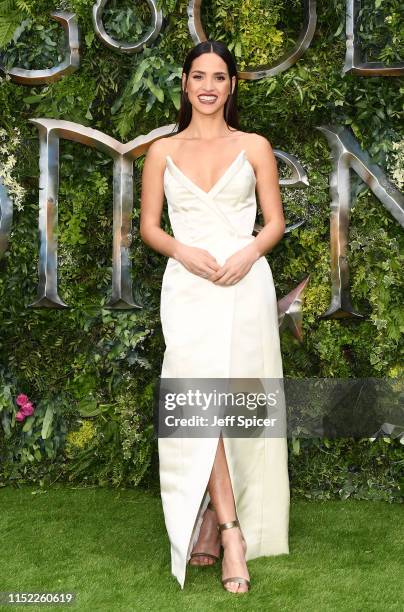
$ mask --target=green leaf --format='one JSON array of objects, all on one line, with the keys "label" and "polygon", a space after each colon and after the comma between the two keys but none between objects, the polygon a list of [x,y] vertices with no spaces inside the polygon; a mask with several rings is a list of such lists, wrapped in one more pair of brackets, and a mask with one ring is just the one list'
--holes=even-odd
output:
[{"label": "green leaf", "polygon": [[34,416],[32,415],[27,418],[22,429],[23,432],[27,432],[31,430],[34,420]]},{"label": "green leaf", "polygon": [[89,47],[92,45],[94,39],[94,35],[95,36],[93,31],[90,31],[86,33],[85,38],[86,45]]},{"label": "green leaf", "polygon": [[81,400],[78,405],[78,410],[80,415],[86,417],[94,416],[100,413],[102,410],[98,405],[96,399],[88,397]]},{"label": "green leaf", "polygon": [[120,98],[112,105],[111,109],[111,113],[112,115],[116,114],[116,113],[121,107],[123,102],[122,98]]},{"label": "green leaf", "polygon": [[143,84],[142,80],[138,80],[140,81],[135,82],[132,87],[131,91],[131,95],[132,95],[138,91],[143,85]]},{"label": "green leaf", "polygon": [[340,34],[345,25],[345,21],[344,20],[340,22],[339,26],[333,36],[336,37]]},{"label": "green leaf", "polygon": [[42,438],[45,439],[48,437],[51,431],[51,426],[53,418],[54,412],[53,408],[50,406],[48,406],[43,420],[41,435]]},{"label": "green leaf", "polygon": [[164,102],[164,94],[163,90],[158,87],[153,83],[151,79],[147,78],[146,82],[150,90],[153,94],[160,102]]},{"label": "green leaf", "polygon": [[15,31],[20,23],[20,20],[17,13],[13,13],[10,15],[0,15],[0,48],[6,46],[12,39]]},{"label": "green leaf", "polygon": [[142,78],[144,73],[148,66],[148,62],[147,60],[143,60],[139,65],[132,80],[134,84],[139,82]]},{"label": "green leaf", "polygon": [[2,415],[1,424],[3,428],[5,436],[6,439],[10,437],[11,435],[11,423],[10,419],[7,414],[8,413],[6,413]]},{"label": "green leaf", "polygon": [[294,82],[294,83],[299,92],[300,98],[301,99],[301,103],[303,103],[303,93],[300,87],[296,81],[295,79]]},{"label": "green leaf", "polygon": [[180,93],[177,91],[173,90],[169,90],[169,94],[172,101],[177,111],[180,107]]},{"label": "green leaf", "polygon": [[31,104],[36,103],[42,101],[43,97],[44,96],[39,94],[37,95],[33,95],[23,98],[23,101],[27,104]]}]

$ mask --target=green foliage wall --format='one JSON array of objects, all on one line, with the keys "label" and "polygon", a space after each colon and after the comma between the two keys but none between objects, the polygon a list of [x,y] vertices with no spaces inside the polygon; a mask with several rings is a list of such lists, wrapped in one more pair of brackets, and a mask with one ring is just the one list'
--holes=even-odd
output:
[{"label": "green foliage wall", "polygon": [[[153,390],[160,371],[164,346],[159,317],[160,286],[166,259],[143,244],[138,235],[140,180],[143,158],[136,161],[132,258],[134,293],[141,310],[114,313],[104,308],[111,286],[112,214],[112,162],[107,156],[75,143],[61,140],[59,219],[59,293],[72,307],[69,311],[27,309],[36,296],[38,253],[38,133],[28,118],[43,117],[69,120],[93,127],[124,142],[177,119],[182,61],[193,44],[187,28],[187,3],[165,0],[160,4],[165,18],[162,32],[151,48],[132,56],[118,54],[104,46],[94,34],[91,18],[92,0],[53,3],[46,0],[1,0],[0,5],[0,38],[5,64],[42,69],[60,61],[63,37],[60,26],[48,16],[55,9],[75,11],[81,31],[81,64],[79,70],[53,84],[34,87],[16,85],[7,76],[0,79],[0,171],[14,200],[14,217],[8,252],[0,262],[0,483],[36,482],[46,486],[57,479],[118,486],[157,483],[156,441],[153,435]],[[302,58],[290,69],[271,78],[239,82],[239,102],[242,130],[264,134],[275,147],[295,155],[306,169],[310,184],[306,189],[283,188],[282,193],[287,223],[305,218],[305,223],[283,240],[268,255],[279,299],[310,273],[310,281],[303,298],[303,344],[287,333],[281,335],[285,377],[402,377],[402,230],[365,184],[352,173],[352,211],[349,250],[352,296],[355,308],[369,317],[364,322],[320,320],[330,301],[329,189],[330,153],[327,143],[315,126],[333,124],[349,126],[360,144],[400,189],[403,185],[404,139],[401,131],[403,80],[398,78],[342,76],[345,51],[345,1],[318,1],[318,20],[313,42]],[[290,471],[293,494],[311,497],[351,496],[399,500],[403,497],[403,447],[398,440],[383,439],[373,442],[366,440],[295,440],[290,442]],[[208,36],[225,41],[236,56],[239,69],[273,62],[296,41],[302,24],[302,9],[298,0],[219,0],[203,2],[203,22]],[[398,0],[364,0],[359,33],[368,59],[393,63],[403,58],[403,23]],[[135,41],[150,23],[146,3],[110,1],[103,15],[107,31],[116,38]],[[17,393],[26,393],[36,405],[36,413],[22,424],[15,420]],[[166,209],[162,226],[170,232]],[[287,171],[279,164],[281,177]]]}]

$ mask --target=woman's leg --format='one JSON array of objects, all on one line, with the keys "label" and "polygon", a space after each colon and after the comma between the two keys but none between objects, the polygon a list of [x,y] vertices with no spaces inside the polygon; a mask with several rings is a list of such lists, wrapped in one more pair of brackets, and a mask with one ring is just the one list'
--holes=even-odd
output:
[{"label": "woman's leg", "polygon": [[[237,518],[231,481],[226,458],[224,444],[222,436],[220,436],[217,449],[214,463],[208,485],[209,494],[216,511],[216,518],[219,523],[224,523],[232,521]],[[221,533],[221,539],[224,550],[223,565],[223,578],[234,576],[240,576],[249,579],[249,575],[245,559],[246,548],[239,528],[224,529]],[[248,590],[247,585],[230,582],[224,586],[231,592],[244,592]]]},{"label": "woman's leg", "polygon": [[[220,557],[221,544],[220,537],[217,530],[217,516],[215,510],[211,510],[209,507],[205,510],[201,526],[198,539],[191,553],[199,553],[204,552]],[[211,565],[216,561],[211,558],[204,556],[198,556],[190,559],[189,564],[192,565]]]}]

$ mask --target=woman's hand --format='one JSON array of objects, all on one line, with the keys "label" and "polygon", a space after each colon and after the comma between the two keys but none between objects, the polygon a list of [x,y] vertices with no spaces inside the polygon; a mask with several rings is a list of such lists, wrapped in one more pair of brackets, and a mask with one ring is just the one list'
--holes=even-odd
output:
[{"label": "woman's hand", "polygon": [[260,255],[253,243],[243,248],[231,255],[220,269],[209,276],[209,280],[218,285],[232,285],[238,282],[248,273],[252,266],[260,257]]},{"label": "woman's hand", "polygon": [[189,271],[204,278],[209,278],[220,269],[220,265],[210,252],[205,249],[182,244],[180,244],[175,258]]}]

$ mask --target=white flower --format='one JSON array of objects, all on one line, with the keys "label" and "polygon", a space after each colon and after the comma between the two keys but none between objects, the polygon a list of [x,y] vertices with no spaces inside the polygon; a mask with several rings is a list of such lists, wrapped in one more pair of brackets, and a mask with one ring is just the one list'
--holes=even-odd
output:
[{"label": "white flower", "polygon": [[2,141],[0,148],[0,179],[2,183],[7,189],[9,197],[12,198],[14,206],[19,210],[23,210],[23,200],[26,194],[25,190],[17,181],[14,176],[13,172],[17,162],[16,156],[14,154],[20,142],[20,131],[16,126],[10,134],[4,128],[0,128],[0,141]]}]

